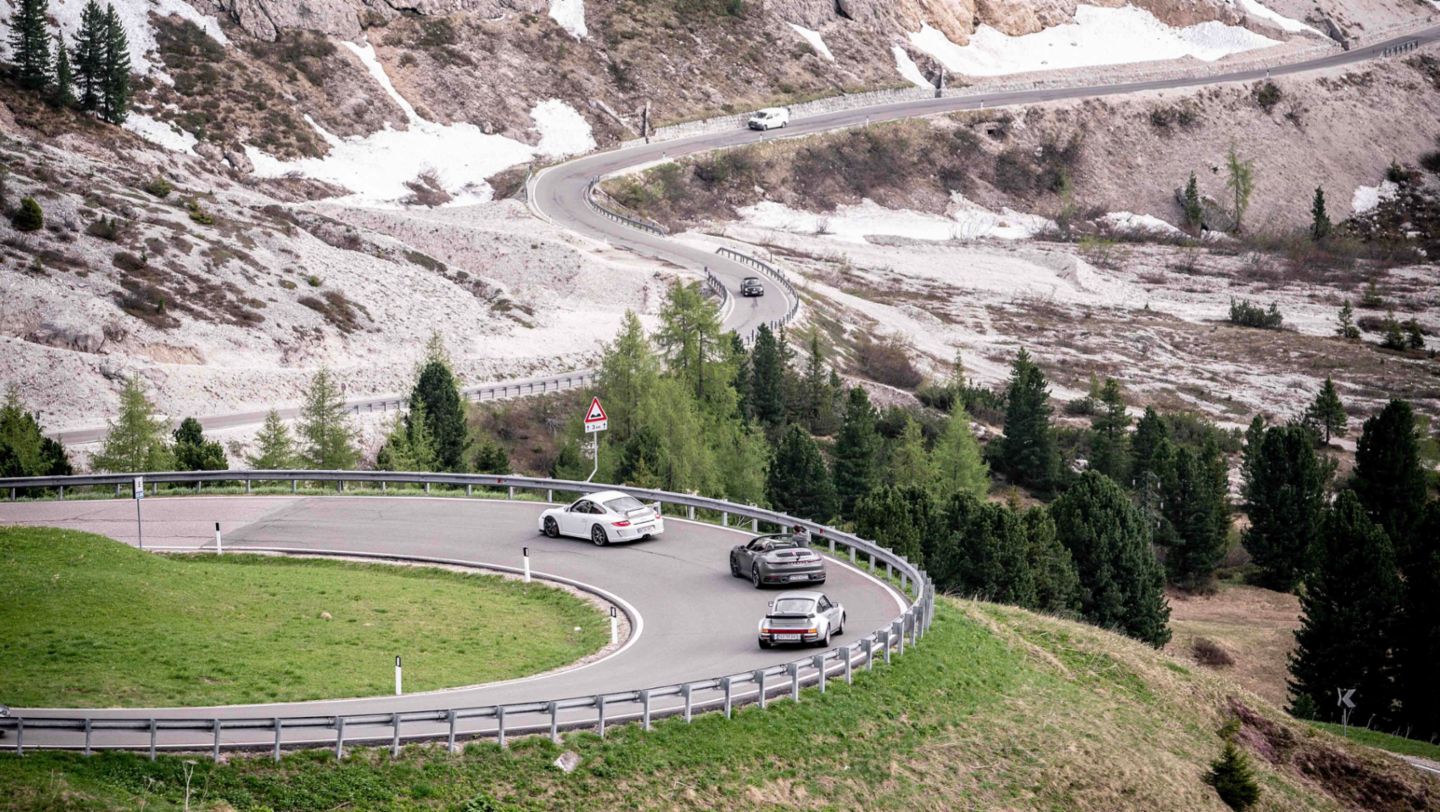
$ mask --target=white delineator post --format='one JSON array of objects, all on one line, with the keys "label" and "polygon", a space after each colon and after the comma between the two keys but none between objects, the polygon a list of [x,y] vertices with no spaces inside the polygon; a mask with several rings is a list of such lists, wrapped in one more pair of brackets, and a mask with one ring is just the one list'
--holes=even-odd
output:
[{"label": "white delineator post", "polygon": [[395,658],[395,695],[402,695],[402,663],[401,656],[397,655]]},{"label": "white delineator post", "polygon": [[616,607],[610,606],[610,633],[611,645],[616,645],[618,642],[618,616]]},{"label": "white delineator post", "polygon": [[522,547],[523,569],[523,582],[527,584],[531,582],[531,573],[530,558],[528,554],[528,546]]},{"label": "white delineator post", "polygon": [[215,542],[217,555],[223,555],[222,540],[221,530],[219,522],[215,522]]}]

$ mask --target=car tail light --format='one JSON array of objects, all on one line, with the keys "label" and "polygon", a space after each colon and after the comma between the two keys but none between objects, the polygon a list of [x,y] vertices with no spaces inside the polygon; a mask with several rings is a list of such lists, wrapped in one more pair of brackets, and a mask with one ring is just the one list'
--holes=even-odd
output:
[{"label": "car tail light", "polygon": [[626,527],[630,526],[631,522],[627,520],[622,520],[613,522],[613,526],[618,527]]}]

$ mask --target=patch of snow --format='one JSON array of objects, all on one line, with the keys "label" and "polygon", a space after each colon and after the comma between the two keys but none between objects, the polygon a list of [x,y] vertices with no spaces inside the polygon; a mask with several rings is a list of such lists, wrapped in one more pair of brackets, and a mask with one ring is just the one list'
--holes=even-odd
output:
[{"label": "patch of snow", "polygon": [[540,134],[538,149],[542,154],[553,157],[559,157],[583,153],[592,150],[596,145],[590,125],[575,109],[563,101],[556,99],[550,99],[536,104],[530,113]]},{"label": "patch of snow", "polygon": [[902,77],[907,81],[920,88],[933,89],[933,85],[923,74],[908,53],[901,46],[892,46],[892,52],[894,56],[897,69]]},{"label": "patch of snow", "polygon": [[[157,44],[149,19],[152,12],[162,17],[177,15],[196,24],[208,35],[222,44],[230,44],[216,18],[201,13],[183,0],[111,0],[126,32],[132,67],[136,73],[157,75],[163,81],[170,79],[159,68],[159,58],[151,60]],[[58,23],[67,43],[73,45],[73,38],[80,28],[81,16],[86,0],[49,0],[47,15]],[[0,6],[7,20],[12,18],[19,0],[0,0]]]},{"label": "patch of snow", "polygon": [[197,141],[194,135],[170,124],[160,121],[142,113],[131,111],[126,118],[123,127],[148,141],[173,151],[192,154]]},{"label": "patch of snow", "polygon": [[869,237],[888,236],[930,241],[973,240],[985,237],[1004,239],[1025,239],[1054,224],[1045,218],[1004,209],[999,213],[991,212],[955,193],[945,216],[908,210],[888,209],[867,198],[857,205],[842,206],[829,215],[798,211],[778,202],[766,201],[738,210],[745,223],[756,227],[799,234],[828,236],[838,241],[865,244]]},{"label": "patch of snow", "polygon": [[790,27],[797,33],[801,35],[821,57],[829,61],[834,61],[834,56],[824,41],[819,32],[793,23],[789,23]]},{"label": "patch of snow", "polygon": [[584,15],[584,0],[550,0],[549,16],[572,35],[578,39],[587,37],[588,33]]},{"label": "patch of snow", "polygon": [[341,44],[356,55],[371,75],[387,94],[405,113],[409,122],[413,124],[421,120],[411,104],[398,93],[377,57],[372,44],[367,39],[359,44],[343,40]]},{"label": "patch of snow", "polygon": [[909,35],[912,45],[939,60],[951,72],[972,76],[989,76],[1023,72],[1174,59],[1188,56],[1210,61],[1235,53],[1281,44],[1239,26],[1229,26],[1213,21],[1181,28],[1167,26],[1149,12],[1129,5],[1112,9],[1080,4],[1075,10],[1074,21],[1030,34],[1010,37],[987,25],[980,25],[966,46],[956,45],[940,31],[924,23],[920,31]]},{"label": "patch of snow", "polygon": [[1100,224],[1107,226],[1115,231],[1124,233],[1153,234],[1168,236],[1185,236],[1185,232],[1168,222],[1154,216],[1138,214],[1126,211],[1108,213],[1099,219]]},{"label": "patch of snow", "polygon": [[1238,0],[1239,6],[1247,13],[1268,21],[1285,31],[1291,33],[1309,32],[1324,37],[1323,33],[1311,26],[1273,11],[1256,0]]},{"label": "patch of snow", "polygon": [[1353,194],[1351,206],[1353,214],[1361,214],[1375,209],[1381,202],[1393,199],[1399,192],[1398,186],[1393,182],[1385,180],[1378,187],[1370,186],[1358,186]]}]

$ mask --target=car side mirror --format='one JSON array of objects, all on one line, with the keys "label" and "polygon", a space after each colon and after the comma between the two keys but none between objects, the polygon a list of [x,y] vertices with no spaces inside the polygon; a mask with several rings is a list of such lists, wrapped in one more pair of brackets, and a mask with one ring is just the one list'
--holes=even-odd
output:
[{"label": "car side mirror", "polygon": [[770,600],[768,603],[768,607],[773,609],[775,604],[774,600]]}]

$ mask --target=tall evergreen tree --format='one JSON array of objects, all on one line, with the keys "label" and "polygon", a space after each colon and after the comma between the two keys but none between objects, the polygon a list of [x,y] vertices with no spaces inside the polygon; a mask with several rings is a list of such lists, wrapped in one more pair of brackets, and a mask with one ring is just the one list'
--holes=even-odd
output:
[{"label": "tall evergreen tree", "polygon": [[218,441],[209,440],[204,436],[202,424],[193,417],[186,417],[173,433],[175,469],[181,471],[201,471],[226,470],[229,466],[223,447]]},{"label": "tall evergreen tree", "polygon": [[128,114],[131,92],[130,78],[131,66],[126,33],[113,4],[107,4],[104,19],[103,59],[100,110],[101,117],[113,124],[123,124]]},{"label": "tall evergreen tree", "polygon": [[663,485],[659,473],[662,469],[662,440],[658,432],[650,425],[641,425],[631,436],[621,448],[621,458],[615,476],[623,483],[642,488],[659,488]]},{"label": "tall evergreen tree", "polygon": [[1296,708],[1313,708],[1323,720],[1337,720],[1340,712],[1333,700],[1336,689],[1356,689],[1355,703],[1386,720],[1394,694],[1390,681],[1390,651],[1393,640],[1393,621],[1399,607],[1400,588],[1393,551],[1384,530],[1370,520],[1353,492],[1342,492],[1319,524],[1315,567],[1306,577],[1301,595],[1302,625],[1295,633],[1297,645],[1290,662],[1292,700]]},{"label": "tall evergreen tree", "polygon": [[473,465],[473,469],[476,473],[502,475],[510,474],[512,470],[509,457],[504,447],[490,438],[486,438],[476,446]]},{"label": "tall evergreen tree", "polygon": [[1435,669],[1440,660],[1440,502],[1428,502],[1412,538],[1406,561],[1402,563],[1403,584],[1402,599],[1395,638],[1396,687],[1402,710],[1402,721],[1407,728],[1413,728],[1413,738],[1427,739],[1440,734],[1440,694],[1434,687]]},{"label": "tall evergreen tree", "polygon": [[106,82],[106,32],[105,13],[95,0],[87,0],[81,15],[81,25],[75,36],[73,60],[79,91],[79,102],[83,110],[92,111],[99,109]]},{"label": "tall evergreen tree", "polygon": [[947,503],[957,492],[983,498],[990,487],[989,470],[978,441],[971,428],[972,422],[961,400],[956,399],[944,428],[937,439],[931,456],[934,476],[930,489],[938,503]]},{"label": "tall evergreen tree", "polygon": [[1103,473],[1122,485],[1128,481],[1129,455],[1127,445],[1127,432],[1130,421],[1126,411],[1126,405],[1117,380],[1107,377],[1099,395],[1099,411],[1092,420],[1093,439],[1089,465],[1090,469]]},{"label": "tall evergreen tree", "polygon": [[18,0],[11,22],[10,43],[17,78],[23,86],[36,90],[45,88],[50,83],[51,69],[50,38],[47,29],[46,15],[48,7],[48,0]]},{"label": "tall evergreen tree", "polygon": [[775,431],[785,420],[785,381],[787,370],[785,351],[775,334],[768,326],[762,324],[757,330],[751,355],[750,396],[749,400],[755,419],[764,427]]},{"label": "tall evergreen tree", "polygon": [[725,349],[716,308],[704,298],[697,283],[681,284],[676,282],[669,290],[661,309],[661,325],[653,340],[661,351],[670,372],[685,383],[697,401],[704,403],[707,398],[707,387],[715,393],[729,385],[729,374],[717,380],[716,369]]},{"label": "tall evergreen tree", "polygon": [[1327,376],[1323,385],[1305,414],[1305,421],[1328,446],[1333,436],[1343,436],[1346,432],[1347,415],[1331,378]]},{"label": "tall evergreen tree", "polygon": [[74,78],[63,36],[57,35],[55,39],[55,72],[50,91],[50,102],[57,107],[66,108],[74,106],[76,100],[74,94]]},{"label": "tall evergreen tree", "polygon": [[792,424],[786,428],[770,468],[767,486],[771,503],[776,510],[815,521],[826,521],[836,514],[837,504],[835,489],[819,450],[814,441],[803,428]]},{"label": "tall evergreen tree", "polygon": [[1045,376],[1022,347],[1012,365],[1012,373],[1006,395],[1007,405],[1001,451],[1001,456],[1008,474],[1022,484],[1040,489],[1048,489],[1055,484],[1059,471],[1059,455],[1050,422],[1049,390]]},{"label": "tall evergreen tree", "polygon": [[20,400],[18,389],[12,385],[7,389],[4,401],[0,405],[0,477],[55,476],[72,474],[73,470],[64,447],[57,441],[44,436],[36,415],[25,410]]},{"label": "tall evergreen tree", "polygon": [[173,459],[165,439],[166,431],[165,421],[157,415],[154,405],[149,401],[138,378],[133,376],[127,379],[120,397],[120,412],[115,421],[111,422],[100,451],[90,460],[94,470],[122,473],[133,473],[168,470],[172,467]]},{"label": "tall evergreen tree", "polygon": [[1195,173],[1191,171],[1184,192],[1184,213],[1186,225],[1194,230],[1203,226],[1204,214]]},{"label": "tall evergreen tree", "polygon": [[1335,331],[1338,336],[1348,340],[1358,340],[1361,336],[1360,330],[1354,325],[1354,312],[1350,301],[1346,298],[1337,316],[1337,326]]},{"label": "tall evergreen tree", "polygon": [[1366,420],[1356,447],[1355,466],[1355,491],[1372,519],[1386,531],[1402,562],[1407,561],[1413,531],[1424,508],[1427,490],[1425,473],[1421,463],[1412,406],[1404,400],[1391,400],[1379,414]]},{"label": "tall evergreen tree", "polygon": [[1209,441],[1198,455],[1182,445],[1176,449],[1172,464],[1165,479],[1163,509],[1165,520],[1159,540],[1166,548],[1165,566],[1170,582],[1191,589],[1208,585],[1227,550],[1228,534],[1228,478],[1223,456],[1214,442]]},{"label": "tall evergreen tree", "polygon": [[1310,232],[1313,241],[1319,242],[1327,238],[1332,230],[1332,224],[1327,213],[1324,193],[1322,187],[1316,187],[1311,207],[1312,220]]},{"label": "tall evergreen tree", "polygon": [[299,436],[303,444],[301,454],[305,467],[324,470],[344,470],[354,468],[360,454],[355,446],[355,431],[346,414],[342,395],[328,368],[322,367],[312,378],[306,393],[299,426]]},{"label": "tall evergreen tree", "polygon": [[860,537],[874,541],[902,555],[913,563],[924,564],[924,535],[928,528],[913,519],[906,490],[888,483],[874,489],[857,501],[855,508],[855,531]]},{"label": "tall evergreen tree", "polygon": [[864,390],[856,386],[849,391],[843,422],[833,449],[835,491],[839,499],[840,515],[851,518],[856,500],[870,491],[878,477],[879,453],[881,449],[880,438],[876,429],[877,414]]},{"label": "tall evergreen tree", "polygon": [[1012,508],[996,503],[983,502],[971,496],[962,494],[955,497],[947,507],[947,520],[950,536],[946,551],[931,567],[938,585],[944,590],[985,600],[1033,608],[1037,601],[1036,587],[1028,562],[1029,546],[1022,519]]},{"label": "tall evergreen tree", "polygon": [[646,393],[653,391],[659,379],[659,365],[639,319],[633,312],[627,310],[616,338],[604,347],[597,377],[598,394],[601,398],[607,411],[608,420],[607,439],[614,443],[623,444],[637,427],[640,402]]},{"label": "tall evergreen tree", "polygon": [[1157,483],[1163,478],[1164,473],[1162,460],[1168,452],[1161,452],[1171,437],[1169,428],[1164,420],[1153,408],[1148,406],[1137,424],[1131,442],[1132,457],[1130,475],[1132,484],[1138,492],[1144,492],[1152,480]]},{"label": "tall evergreen tree", "polygon": [[805,374],[802,382],[803,402],[803,418],[813,435],[828,436],[836,431],[839,421],[835,406],[837,393],[831,387],[832,371],[825,365],[818,329],[811,332]]},{"label": "tall evergreen tree", "polygon": [[448,365],[438,358],[427,361],[421,369],[410,396],[410,413],[407,417],[407,423],[412,423],[422,414],[427,424],[425,431],[433,445],[435,466],[439,471],[460,472],[466,471],[466,455],[469,443],[465,405],[457,383]]},{"label": "tall evergreen tree", "polygon": [[1022,518],[1027,541],[1026,558],[1035,590],[1035,600],[1031,608],[1041,612],[1063,616],[1077,615],[1081,609],[1079,576],[1072,556],[1059,540],[1056,527],[1049,511],[1039,506],[1025,511]]},{"label": "tall evergreen tree", "polygon": [[931,465],[930,457],[925,448],[923,433],[918,422],[907,415],[900,437],[891,443],[887,456],[884,479],[890,484],[901,488],[914,487],[925,488],[930,486],[934,479],[934,471]]},{"label": "tall evergreen tree", "polygon": [[1244,492],[1250,525],[1244,535],[1244,545],[1260,569],[1261,580],[1266,586],[1283,591],[1293,590],[1305,572],[1309,545],[1316,533],[1324,500],[1325,472],[1315,455],[1312,433],[1301,425],[1267,428],[1252,459],[1248,459]]},{"label": "tall evergreen tree", "polygon": [[256,438],[256,452],[247,458],[247,462],[250,467],[257,470],[282,470],[296,467],[300,462],[291,433],[276,410],[271,409],[267,414],[261,429]]},{"label": "tall evergreen tree", "polygon": [[1151,546],[1151,535],[1140,513],[1117,484],[1097,472],[1085,472],[1050,508],[1059,539],[1072,556],[1079,576],[1081,613],[1087,620],[1104,628],[1115,629],[1158,648],[1170,640],[1168,621],[1170,610],[1164,598],[1164,576]]}]

